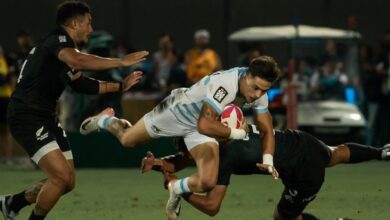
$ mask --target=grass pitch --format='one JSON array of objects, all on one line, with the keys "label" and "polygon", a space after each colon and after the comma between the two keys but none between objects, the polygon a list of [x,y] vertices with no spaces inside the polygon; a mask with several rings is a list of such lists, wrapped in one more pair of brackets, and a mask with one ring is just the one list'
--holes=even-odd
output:
[{"label": "grass pitch", "polygon": [[[76,189],[62,198],[46,219],[59,220],[126,220],[149,220],[166,219],[164,210],[168,194],[163,188],[161,175],[157,173],[140,174],[139,169],[79,169],[77,173],[77,180]],[[354,165],[341,165],[327,169],[325,184],[315,200],[307,207],[306,211],[314,214],[324,220],[334,220],[341,217],[356,220],[390,219],[390,175],[389,171],[390,163],[386,162],[368,162]],[[196,210],[183,201],[180,219],[189,220],[215,219],[220,220],[230,220],[243,219],[247,220],[264,219],[272,219],[273,210],[279,199],[283,188],[281,181],[275,181],[269,176],[251,175],[253,176],[233,176],[220,212],[216,217],[212,218]],[[0,171],[0,194],[19,192],[44,176],[41,171],[22,170],[1,166]],[[18,219],[27,219],[32,207],[28,207],[22,210]],[[196,170],[191,168],[181,172],[178,176],[187,176]]]}]

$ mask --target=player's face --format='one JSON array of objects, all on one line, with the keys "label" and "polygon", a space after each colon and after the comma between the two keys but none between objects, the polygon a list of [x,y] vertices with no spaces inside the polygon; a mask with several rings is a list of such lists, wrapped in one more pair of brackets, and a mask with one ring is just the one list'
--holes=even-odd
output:
[{"label": "player's face", "polygon": [[253,76],[249,74],[246,74],[242,80],[240,82],[240,91],[241,95],[245,97],[247,103],[252,103],[263,95],[269,90],[272,85],[272,83],[265,80],[257,76]]},{"label": "player's face", "polygon": [[92,25],[92,19],[91,14],[87,13],[84,15],[79,17],[77,20],[76,30],[77,34],[77,42],[75,42],[79,44],[82,43],[87,43],[90,35],[93,31]]}]

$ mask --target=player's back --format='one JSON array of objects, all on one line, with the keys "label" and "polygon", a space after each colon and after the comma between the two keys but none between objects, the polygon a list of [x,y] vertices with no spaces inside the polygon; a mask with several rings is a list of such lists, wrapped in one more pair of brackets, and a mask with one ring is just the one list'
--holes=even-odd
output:
[{"label": "player's back", "polygon": [[59,60],[57,56],[60,50],[66,47],[75,47],[74,43],[67,33],[62,28],[57,28],[44,37],[30,52],[23,64],[16,88],[12,96],[11,104],[13,109],[22,109],[51,114],[55,112],[56,101],[62,93],[70,78],[67,74],[72,74],[71,69],[64,63]]}]

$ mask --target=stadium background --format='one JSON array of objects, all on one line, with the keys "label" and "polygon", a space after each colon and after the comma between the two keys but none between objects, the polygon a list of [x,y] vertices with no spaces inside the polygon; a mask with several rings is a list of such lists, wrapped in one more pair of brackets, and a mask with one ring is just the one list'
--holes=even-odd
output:
[{"label": "stadium background", "polygon": [[[357,19],[357,29],[363,36],[363,41],[370,42],[377,42],[381,40],[385,32],[390,26],[388,10],[390,2],[383,0],[361,1],[346,0],[342,1],[330,0],[320,0],[312,1],[308,0],[296,1],[274,0],[247,0],[243,1],[235,0],[178,0],[160,1],[148,0],[140,1],[118,0],[113,1],[101,0],[85,1],[91,6],[93,14],[93,26],[95,30],[105,30],[117,37],[119,41],[123,41],[139,50],[144,49],[152,51],[157,49],[156,39],[163,33],[170,33],[174,36],[177,47],[185,51],[192,45],[194,31],[202,28],[209,29],[211,36],[211,45],[220,55],[225,68],[234,65],[238,54],[237,45],[227,42],[227,36],[234,31],[246,27],[252,26],[279,25],[290,24],[296,15],[302,24],[348,29],[348,17],[354,15]],[[2,23],[0,41],[5,48],[16,48],[16,43],[14,34],[23,27],[28,29],[36,40],[48,31],[54,24],[55,10],[60,0],[37,0],[33,1],[17,0],[3,0],[0,7],[7,10],[0,13]],[[281,63],[287,60],[286,53],[281,52],[281,48],[274,44],[272,48],[267,48],[267,53],[273,56]]]}]

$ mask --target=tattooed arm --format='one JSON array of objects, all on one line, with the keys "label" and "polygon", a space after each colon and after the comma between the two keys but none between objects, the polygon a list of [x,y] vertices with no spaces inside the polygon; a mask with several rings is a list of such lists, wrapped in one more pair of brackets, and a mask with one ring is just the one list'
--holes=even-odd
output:
[{"label": "tattooed arm", "polygon": [[219,137],[228,138],[230,134],[231,130],[231,129],[226,126],[225,126],[219,121],[218,120],[218,115],[216,111],[210,104],[206,103],[204,103],[201,110],[198,121],[197,125],[199,133],[212,137]]}]

